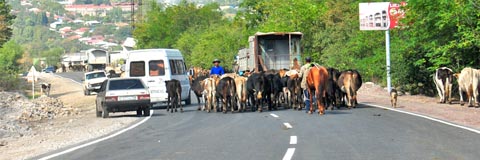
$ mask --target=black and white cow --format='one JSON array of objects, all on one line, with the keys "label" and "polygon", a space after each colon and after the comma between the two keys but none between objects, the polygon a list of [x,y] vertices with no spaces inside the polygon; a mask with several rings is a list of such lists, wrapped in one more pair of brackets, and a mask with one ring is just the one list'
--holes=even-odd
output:
[{"label": "black and white cow", "polygon": [[434,77],[434,82],[435,82],[439,97],[440,97],[440,103],[446,103],[448,100],[448,103],[451,103],[452,82],[452,80],[454,75],[453,71],[449,68],[445,67],[442,67],[437,69],[435,74]]}]

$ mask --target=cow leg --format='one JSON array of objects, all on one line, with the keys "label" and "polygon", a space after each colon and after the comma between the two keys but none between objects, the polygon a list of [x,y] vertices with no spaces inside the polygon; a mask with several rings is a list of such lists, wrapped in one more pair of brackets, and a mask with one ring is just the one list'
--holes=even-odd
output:
[{"label": "cow leg", "polygon": [[178,102],[180,103],[178,103],[180,106],[180,112],[183,113],[184,109],[183,111],[183,106],[181,102],[182,98],[181,100],[181,92],[177,92],[178,96]]},{"label": "cow leg", "polygon": [[450,82],[449,83],[447,78],[447,83],[448,83],[446,87],[446,92],[447,92],[446,96],[448,97],[446,97],[449,104],[451,104],[452,103],[451,98],[452,89],[452,85]]},{"label": "cow leg", "polygon": [[201,109],[201,105],[202,107],[201,103],[200,99],[201,101],[200,96],[197,96],[198,108],[196,109],[200,111]]},{"label": "cow leg", "polygon": [[463,93],[461,88],[463,87],[459,86],[459,90],[460,100],[460,105],[463,106],[464,104]]},{"label": "cow leg", "polygon": [[472,87],[474,86],[470,85],[467,90],[468,105],[468,107],[472,107],[473,105],[472,104],[473,92],[473,88]]},{"label": "cow leg", "polygon": [[436,79],[435,77],[434,79],[434,83],[435,81],[437,91],[440,98],[440,102],[438,103],[444,103],[444,92],[442,90],[441,85],[440,87],[441,83],[439,84]]}]

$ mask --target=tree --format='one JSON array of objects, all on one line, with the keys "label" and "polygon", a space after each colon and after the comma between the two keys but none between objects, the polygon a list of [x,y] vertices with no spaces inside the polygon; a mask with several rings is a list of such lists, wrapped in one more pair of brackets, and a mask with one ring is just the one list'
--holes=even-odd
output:
[{"label": "tree", "polygon": [[213,4],[208,4],[202,7],[198,7],[193,3],[189,3],[184,0],[176,6],[166,7],[166,8],[153,2],[144,18],[140,22],[135,24],[135,29],[133,32],[133,36],[137,39],[137,48],[170,48],[173,46],[180,35],[191,27],[206,28],[211,25],[222,22],[222,13],[218,11],[218,4],[212,3]]},{"label": "tree", "polygon": [[5,0],[0,0],[0,47],[11,38],[12,34],[12,28],[10,27],[13,23],[15,16],[11,15],[10,13],[11,9],[10,5],[7,4]]}]

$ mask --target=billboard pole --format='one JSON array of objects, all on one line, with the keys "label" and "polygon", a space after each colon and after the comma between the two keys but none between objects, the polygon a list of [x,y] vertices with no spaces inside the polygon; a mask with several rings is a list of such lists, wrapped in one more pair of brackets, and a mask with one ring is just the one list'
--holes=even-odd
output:
[{"label": "billboard pole", "polygon": [[387,73],[387,84],[388,92],[392,91],[391,90],[391,82],[390,65],[390,39],[389,30],[388,28],[385,32],[386,44],[386,63],[387,69],[386,67]]}]

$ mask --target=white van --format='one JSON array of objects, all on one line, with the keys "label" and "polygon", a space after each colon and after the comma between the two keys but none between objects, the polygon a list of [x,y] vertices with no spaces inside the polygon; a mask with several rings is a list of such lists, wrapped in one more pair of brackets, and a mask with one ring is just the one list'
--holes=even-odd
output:
[{"label": "white van", "polygon": [[182,99],[187,105],[191,103],[190,98],[190,86],[184,59],[180,51],[176,49],[146,49],[142,50],[135,50],[129,51],[125,66],[125,77],[141,77],[150,89],[150,99],[152,104],[161,103],[165,103],[167,100],[167,96],[165,82],[167,80],[175,79],[180,81],[182,88]]}]

